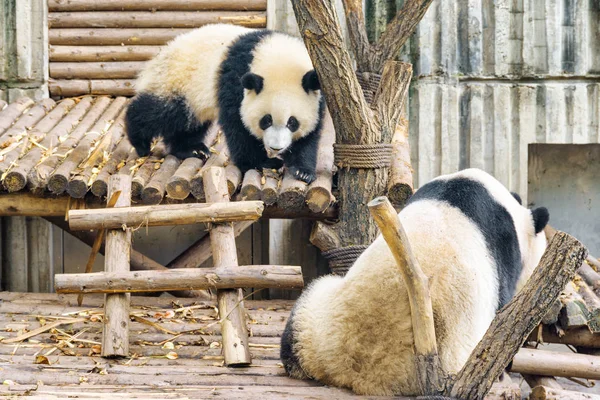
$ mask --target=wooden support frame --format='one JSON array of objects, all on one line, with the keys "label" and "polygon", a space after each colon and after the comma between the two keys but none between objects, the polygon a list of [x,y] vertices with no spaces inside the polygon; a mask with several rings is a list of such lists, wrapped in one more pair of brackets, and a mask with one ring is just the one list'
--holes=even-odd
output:
[{"label": "wooden support frame", "polygon": [[[252,363],[248,345],[248,334],[243,303],[243,295],[241,289],[231,289],[217,292],[218,305],[222,334],[222,347],[226,366],[246,366]],[[238,266],[234,229],[231,223],[212,225],[210,235],[213,252],[213,259],[215,268],[218,272],[227,266]],[[207,201],[215,203],[229,203],[229,196],[226,173],[224,167],[210,167],[203,172],[203,186]]]},{"label": "wooden support frame", "polygon": [[206,289],[263,288],[298,289],[303,288],[303,280],[300,266],[259,265],[241,266],[223,266],[216,268],[184,268],[159,271],[117,272],[107,273],[69,274],[57,275],[55,282],[56,293],[115,293],[148,292],[180,290],[185,288],[189,290]]},{"label": "wooden support frame", "polygon": [[[129,355],[129,316],[130,294],[110,294],[105,296],[105,306],[103,324],[102,349],[101,353],[103,357],[125,357]],[[132,232],[130,227],[118,230],[111,230],[106,233],[105,255],[105,272],[129,272],[130,259],[131,237]],[[124,175],[113,175],[109,182],[109,200],[118,192],[121,193],[115,204],[115,208],[131,206],[131,177]]]}]

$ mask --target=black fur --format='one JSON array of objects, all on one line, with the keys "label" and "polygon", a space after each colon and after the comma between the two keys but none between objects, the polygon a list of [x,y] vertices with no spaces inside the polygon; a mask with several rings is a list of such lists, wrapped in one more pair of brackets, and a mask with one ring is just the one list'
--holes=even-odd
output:
[{"label": "black fur", "polygon": [[469,218],[480,230],[484,236],[489,253],[495,261],[499,280],[499,301],[498,308],[502,307],[511,299],[515,292],[517,282],[522,270],[522,264],[519,244],[515,227],[511,216],[507,210],[491,196],[488,190],[479,182],[465,178],[446,180],[433,180],[422,187],[409,199],[408,204],[420,200],[431,199],[445,202],[452,206],[457,208]]},{"label": "black fur", "polygon": [[522,204],[522,200],[520,196],[520,195],[515,192],[511,192],[511,194],[517,201],[521,206]]},{"label": "black fur", "polygon": [[320,90],[320,83],[318,77],[318,76],[315,70],[310,70],[312,71],[309,71],[303,76],[302,81],[302,86],[304,90],[308,93],[312,91]]},{"label": "black fur", "polygon": [[258,95],[262,91],[264,79],[259,75],[249,72],[242,76],[241,81],[243,88],[250,90],[254,90]]},{"label": "black fur", "polygon": [[170,153],[181,159],[192,157],[206,158],[210,155],[208,147],[202,142],[211,123],[210,122],[200,123],[189,108],[184,98],[180,96],[171,98],[165,98],[147,93],[141,93],[132,100],[126,112],[125,120],[128,136],[131,143],[140,157],[149,156],[151,143],[154,138],[161,136],[168,147]]},{"label": "black fur", "polygon": [[549,221],[550,216],[548,210],[544,207],[540,207],[532,210],[532,216],[534,221],[535,233],[539,233],[545,228]]},{"label": "black fur", "polygon": [[296,378],[308,378],[301,367],[299,359],[293,348],[296,343],[293,327],[293,322],[295,315],[295,311],[296,307],[294,307],[291,312],[286,324],[284,331],[281,337],[280,350],[280,357],[287,374]]},{"label": "black fur", "polygon": [[269,158],[262,142],[250,133],[243,123],[239,112],[244,95],[242,79],[249,71],[250,65],[253,59],[253,50],[263,39],[273,32],[266,30],[260,30],[243,35],[235,41],[229,49],[226,57],[221,65],[218,84],[219,122],[225,135],[232,160],[244,174],[249,169],[275,168],[280,169],[284,163],[291,173],[305,182],[312,182],[315,178],[316,157],[324,108],[324,102],[321,96],[320,114],[318,126],[304,138],[294,142],[282,156],[283,160]]}]

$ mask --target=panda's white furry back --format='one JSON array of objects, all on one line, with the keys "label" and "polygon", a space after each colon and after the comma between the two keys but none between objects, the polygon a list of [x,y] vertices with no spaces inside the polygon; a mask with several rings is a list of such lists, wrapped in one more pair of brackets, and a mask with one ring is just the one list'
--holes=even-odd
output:
[{"label": "panda's white furry back", "polygon": [[128,107],[126,118],[128,137],[139,156],[148,156],[153,138],[162,137],[170,153],[180,158],[195,157],[206,158],[211,154],[203,140],[211,124],[218,122],[224,133],[232,160],[243,172],[253,168],[279,168],[284,165],[296,178],[309,182],[315,178],[316,155],[324,109],[324,103],[317,75],[302,41],[298,38],[270,30],[257,30],[226,24],[216,24],[202,27],[179,36],[165,47],[141,72],[136,83],[136,96]]},{"label": "panda's white furry back", "polygon": [[[470,169],[435,179],[418,190],[399,215],[416,258],[429,280],[440,359],[443,367],[450,374],[460,369],[489,326],[498,308],[507,303],[521,284],[529,277],[545,250],[546,240],[542,230],[550,218],[545,207],[532,211],[525,208],[495,178],[480,170]],[[345,277],[327,276],[316,280],[299,298],[292,312],[282,338],[281,357],[287,372],[292,376],[300,379],[313,378],[330,385],[347,387],[360,394],[379,395],[418,395],[414,364],[413,336],[407,292],[392,255],[383,238],[379,237],[358,259]]]}]

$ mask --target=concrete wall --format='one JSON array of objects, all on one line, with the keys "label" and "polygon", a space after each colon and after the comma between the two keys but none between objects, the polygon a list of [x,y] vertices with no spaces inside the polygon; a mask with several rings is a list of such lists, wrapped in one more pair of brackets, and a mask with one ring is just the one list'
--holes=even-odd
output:
[{"label": "concrete wall", "polygon": [[26,96],[36,99],[47,97],[48,93],[47,85],[48,79],[48,46],[47,7],[46,0],[1,0],[0,5],[0,99],[11,102],[22,96]]}]

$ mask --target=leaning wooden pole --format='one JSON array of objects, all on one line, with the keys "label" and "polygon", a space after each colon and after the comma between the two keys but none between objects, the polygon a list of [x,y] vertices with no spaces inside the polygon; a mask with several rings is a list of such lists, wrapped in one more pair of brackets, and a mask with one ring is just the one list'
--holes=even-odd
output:
[{"label": "leaning wooden pole", "polygon": [[421,394],[432,395],[439,393],[440,383],[443,376],[438,356],[431,298],[428,279],[421,269],[412,251],[408,238],[393,206],[386,197],[378,197],[368,204],[369,209],[397,263],[399,272],[403,279],[407,289],[411,313],[416,361],[416,367]]},{"label": "leaning wooden pole", "polygon": [[504,307],[498,313],[484,336],[472,353],[464,366],[452,382],[447,382],[444,394],[453,398],[466,399],[483,399],[496,379],[517,353],[530,332],[539,324],[564,287],[573,277],[587,256],[587,250],[578,240],[563,232],[557,232],[552,239],[540,262],[522,290]]},{"label": "leaning wooden pole", "polygon": [[[103,324],[102,349],[101,353],[103,357],[125,357],[129,355],[129,316],[130,294],[110,294],[105,296],[105,304]],[[131,238],[132,232],[130,228],[110,230],[106,233],[105,256],[105,272],[124,272],[129,271],[130,263]],[[109,181],[108,198],[111,199],[115,193],[120,192],[119,197],[114,206],[115,208],[122,207],[129,207],[131,203],[131,177],[126,175],[113,175]]]},{"label": "leaning wooden pole", "polygon": [[[226,366],[246,366],[252,363],[248,344],[248,334],[243,303],[243,295],[241,289],[218,290],[217,296],[222,335],[222,347]],[[213,252],[213,264],[217,271],[228,266],[238,266],[234,228],[231,222],[219,224],[213,224],[210,230],[210,235]],[[203,184],[206,200],[212,203],[229,203],[229,194],[225,169],[221,167],[210,167],[203,172]]]}]

